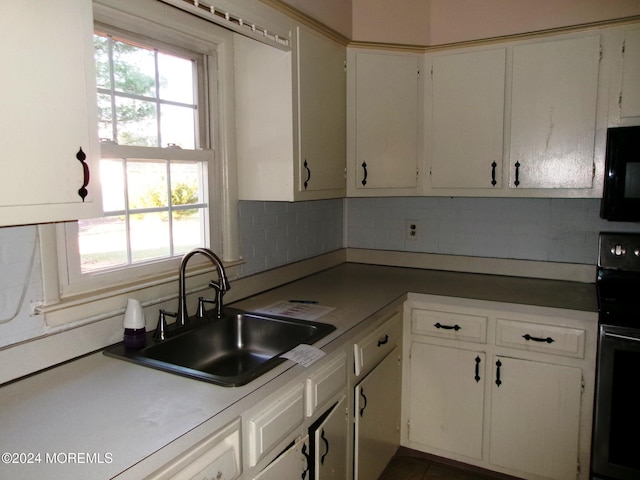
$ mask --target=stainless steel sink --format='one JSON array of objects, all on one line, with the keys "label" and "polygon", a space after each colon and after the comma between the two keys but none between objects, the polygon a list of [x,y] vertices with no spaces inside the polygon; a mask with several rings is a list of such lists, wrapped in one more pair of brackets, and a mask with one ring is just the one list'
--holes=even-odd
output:
[{"label": "stainless steel sink", "polygon": [[225,386],[240,386],[252,381],[284,361],[280,355],[300,344],[312,344],[336,329],[330,324],[288,318],[267,316],[226,308],[224,318],[199,320],[192,326],[177,330],[174,335],[163,341],[155,341],[149,333],[146,347],[139,350],[126,349],[123,344],[117,344],[103,351],[107,355],[149,367]]}]

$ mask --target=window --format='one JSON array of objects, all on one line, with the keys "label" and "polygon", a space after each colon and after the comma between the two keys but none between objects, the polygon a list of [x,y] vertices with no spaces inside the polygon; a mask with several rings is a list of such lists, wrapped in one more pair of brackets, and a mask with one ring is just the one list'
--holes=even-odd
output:
[{"label": "window", "polygon": [[[104,217],[68,223],[58,231],[60,295],[65,296],[135,283],[142,284],[150,278],[176,273],[182,254],[197,246],[208,246],[228,261],[237,260],[237,234],[235,190],[224,188],[231,146],[226,140],[227,116],[231,111],[233,96],[232,74],[226,66],[232,64],[231,33],[180,12],[161,10],[156,1],[132,4],[130,14],[94,4],[94,14],[98,22],[107,21],[112,25],[97,23],[94,38],[99,123],[98,128],[101,145],[100,177],[103,194]],[[223,238],[228,249],[222,251]]]},{"label": "window", "polygon": [[105,217],[79,221],[77,232],[81,274],[125,267],[180,255],[195,247],[208,245],[207,165],[211,155],[208,151],[193,152],[200,144],[198,130],[199,99],[197,89],[198,72],[203,72],[203,56],[192,52],[170,53],[153,46],[150,40],[130,40],[105,32],[97,32],[94,38],[98,95],[99,134],[103,145],[100,169]]}]

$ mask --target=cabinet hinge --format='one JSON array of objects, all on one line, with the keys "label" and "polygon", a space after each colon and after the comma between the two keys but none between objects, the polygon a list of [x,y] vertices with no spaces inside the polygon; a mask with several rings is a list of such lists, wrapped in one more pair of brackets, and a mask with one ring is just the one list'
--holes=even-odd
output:
[{"label": "cabinet hinge", "polygon": [[346,60],[342,63],[344,63],[344,67],[342,68],[344,68],[344,72],[347,72],[347,62]]},{"label": "cabinet hinge", "polygon": [[599,52],[599,60],[600,62],[603,58],[603,49],[602,45],[600,45]]},{"label": "cabinet hinge", "polygon": [[584,377],[581,377],[581,394],[584,393],[585,389],[585,382]]},{"label": "cabinet hinge", "polygon": [[410,420],[407,420],[407,437],[410,437]]},{"label": "cabinet hinge", "polygon": [[595,161],[592,165],[592,182],[595,178],[596,174],[596,168]]},{"label": "cabinet hinge", "polygon": [[624,41],[623,42],[621,46],[621,52],[623,56],[624,56],[626,49],[626,40]]},{"label": "cabinet hinge", "polygon": [[621,91],[619,95],[618,104],[619,108],[622,108],[622,98],[623,96]]},{"label": "cabinet hinge", "polygon": [[430,71],[431,79],[433,79],[434,69],[432,64]]}]

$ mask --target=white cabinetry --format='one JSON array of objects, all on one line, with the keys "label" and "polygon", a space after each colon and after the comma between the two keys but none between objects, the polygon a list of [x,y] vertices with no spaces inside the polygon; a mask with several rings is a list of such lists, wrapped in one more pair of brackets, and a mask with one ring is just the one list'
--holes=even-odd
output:
[{"label": "white cabinetry", "polygon": [[587,479],[589,474],[590,443],[597,329],[597,315],[593,313],[461,299],[411,295],[405,306],[405,344],[411,347],[406,349],[403,379],[403,445],[415,449],[526,479]]},{"label": "white cabinetry", "polygon": [[354,480],[365,480],[378,478],[396,451],[400,441],[401,375],[401,316],[398,312],[382,325],[354,346],[356,376],[364,377],[354,388]]},{"label": "white cabinetry", "polygon": [[[490,464],[545,478],[561,480],[577,477],[582,385],[582,370],[578,367],[528,360],[506,356],[494,356],[492,362],[492,384],[489,453]],[[588,470],[588,465],[583,465],[584,470]]]},{"label": "white cabinetry", "polygon": [[261,472],[251,478],[255,480],[281,480],[289,478],[294,479],[305,479],[308,472],[308,456],[309,454],[308,437],[306,436],[297,440]]},{"label": "white cabinetry", "polygon": [[[0,130],[3,136],[0,142],[0,164],[3,172],[0,193],[0,226],[68,220],[101,215],[101,194],[99,188],[97,158],[99,152],[97,128],[95,73],[92,41],[93,29],[91,0],[53,0],[45,2],[2,2],[0,9],[0,29],[5,39],[0,45],[0,62],[3,66],[0,78]],[[84,187],[87,192],[84,202],[78,192]]]},{"label": "white cabinetry", "polygon": [[413,342],[410,346],[409,382],[411,386],[411,393],[408,400],[410,413],[410,428],[407,436],[413,442],[466,457],[481,459],[483,427],[486,356],[484,352]]},{"label": "white cabinetry", "polygon": [[320,423],[312,430],[313,436],[313,444],[312,457],[314,461],[310,468],[314,469],[314,480],[346,479],[347,473],[347,444],[347,426],[348,417],[346,413],[346,396],[342,395],[339,401],[327,412],[326,416],[320,418]]},{"label": "white cabinetry", "polygon": [[185,480],[197,478],[214,478],[218,480],[233,480],[239,478],[242,472],[240,448],[240,419],[236,419],[228,425],[195,445],[187,452],[163,467],[145,479],[150,480]]},{"label": "white cabinetry", "polygon": [[505,91],[506,48],[433,56],[431,78],[432,86],[430,98],[432,106],[430,146],[431,169],[430,174],[432,188],[449,188],[488,189],[501,187],[504,137],[503,132]]},{"label": "white cabinetry", "polygon": [[422,124],[422,89],[420,75],[421,58],[417,54],[405,53],[375,52],[362,50],[349,50],[348,55],[348,92],[349,100],[347,113],[348,131],[347,192],[349,196],[358,196],[410,194],[417,192]]},{"label": "white cabinetry", "polygon": [[298,26],[294,51],[282,51],[240,35],[234,35],[235,56],[236,112],[239,197],[243,200],[262,200],[291,201],[341,197],[345,195],[346,121],[346,47],[305,27]]},{"label": "white cabinetry", "polygon": [[594,174],[594,149],[600,54],[600,35],[519,45],[513,47],[513,59],[510,142],[510,188],[591,188]]},{"label": "white cabinetry", "polygon": [[622,49],[623,53],[622,81],[621,90],[619,98],[620,113],[620,117],[624,119],[636,117],[640,117],[640,28],[626,30]]}]

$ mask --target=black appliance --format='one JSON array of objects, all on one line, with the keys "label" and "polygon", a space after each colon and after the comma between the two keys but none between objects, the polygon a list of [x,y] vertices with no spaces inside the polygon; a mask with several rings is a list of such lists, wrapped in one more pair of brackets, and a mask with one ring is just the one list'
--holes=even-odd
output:
[{"label": "black appliance", "polygon": [[604,187],[600,213],[601,218],[616,221],[640,221],[640,126],[608,128],[607,134]]},{"label": "black appliance", "polygon": [[599,328],[594,419],[592,445],[591,472],[592,479],[619,480],[640,480],[640,451],[637,436],[640,431],[640,252],[640,234],[614,233],[601,233],[599,240],[599,254],[596,283],[599,307]]}]

